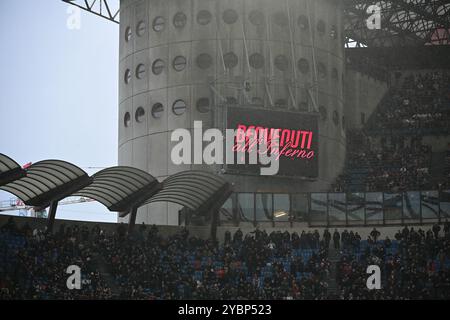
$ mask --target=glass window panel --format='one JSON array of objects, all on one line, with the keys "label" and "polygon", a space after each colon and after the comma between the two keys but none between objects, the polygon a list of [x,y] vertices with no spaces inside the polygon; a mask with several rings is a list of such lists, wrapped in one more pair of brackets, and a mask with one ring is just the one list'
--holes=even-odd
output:
[{"label": "glass window panel", "polygon": [[179,116],[184,114],[186,110],[187,107],[185,101],[181,100],[176,100],[178,101],[175,101],[172,107],[172,110],[175,115]]},{"label": "glass window panel", "polygon": [[400,193],[384,193],[384,204],[385,220],[388,220],[392,222],[392,220],[397,220],[401,221],[402,217],[402,194]]},{"label": "glass window panel", "polygon": [[289,194],[274,194],[274,221],[289,221],[290,213],[290,199]]},{"label": "glass window panel", "polygon": [[173,25],[178,29],[182,28],[186,25],[187,21],[187,17],[183,12],[179,12],[175,14],[173,21]]},{"label": "glass window panel", "polygon": [[272,221],[273,211],[272,198],[272,194],[264,193],[258,193],[260,194],[256,194],[256,221],[263,222],[268,221]]},{"label": "glass window panel", "polygon": [[348,223],[351,224],[364,224],[365,206],[365,194],[363,193],[349,193],[347,196],[347,215]]},{"label": "glass window panel", "polygon": [[159,75],[160,74],[164,71],[165,66],[165,62],[163,61],[164,60],[159,59],[155,60],[152,66],[152,71],[155,75]]},{"label": "glass window panel", "polygon": [[439,215],[439,195],[438,191],[422,191],[421,194],[422,199],[421,200],[422,214],[422,218],[425,219],[438,219]]},{"label": "glass window panel", "polygon": [[173,66],[174,70],[178,72],[182,71],[186,68],[187,62],[186,58],[183,56],[178,56],[174,58],[173,62]]},{"label": "glass window panel", "polygon": [[242,193],[238,194],[238,208],[237,206],[239,216],[241,221],[252,222],[254,222],[254,194],[252,193]]},{"label": "glass window panel", "polygon": [[440,217],[441,219],[445,219],[450,218],[450,190],[442,190],[440,194]]},{"label": "glass window panel", "polygon": [[126,69],[124,77],[124,80],[125,84],[129,84],[131,80],[132,74],[131,76],[131,71],[130,69]]},{"label": "glass window panel", "polygon": [[164,112],[164,107],[161,103],[157,103],[153,105],[152,110],[152,116],[156,119],[157,119],[161,118]]},{"label": "glass window panel", "polygon": [[147,25],[145,21],[140,21],[137,26],[137,28],[136,32],[139,37],[141,37],[145,34],[147,27]]},{"label": "glass window panel", "polygon": [[346,197],[345,193],[328,193],[328,201],[329,219],[331,225],[346,225]]},{"label": "glass window panel", "polygon": [[163,17],[159,16],[155,18],[153,22],[153,27],[154,31],[159,32],[163,31],[165,26],[165,19]]},{"label": "glass window panel", "polygon": [[413,220],[420,220],[420,192],[404,192],[403,197],[403,217],[404,219]]},{"label": "glass window panel", "polygon": [[291,196],[292,202],[292,213],[296,221],[305,221],[307,218],[309,210],[309,207],[308,194],[304,193],[306,194],[294,194]]},{"label": "glass window panel", "polygon": [[312,225],[326,225],[327,223],[327,194],[325,193],[312,193],[311,196],[311,204],[310,217],[310,221]]},{"label": "glass window panel", "polygon": [[139,79],[143,79],[145,76],[146,72],[146,68],[144,64],[139,64],[136,69],[136,77]]},{"label": "glass window panel", "polygon": [[136,110],[135,117],[136,122],[141,123],[145,120],[145,111],[143,107],[140,107]]},{"label": "glass window panel", "polygon": [[197,21],[199,24],[204,26],[210,23],[212,18],[212,13],[207,10],[202,10],[198,13],[197,17]]},{"label": "glass window panel", "polygon": [[125,127],[129,127],[131,124],[131,116],[129,112],[126,112],[124,116],[124,125]]},{"label": "glass window panel", "polygon": [[365,195],[366,200],[365,204],[366,210],[366,223],[383,223],[383,197],[382,193],[376,192],[369,192],[371,193],[366,193],[366,197]]},{"label": "glass window panel", "polygon": [[223,205],[221,209],[220,210],[220,221],[225,223],[229,223],[233,221],[233,201],[231,196]]}]

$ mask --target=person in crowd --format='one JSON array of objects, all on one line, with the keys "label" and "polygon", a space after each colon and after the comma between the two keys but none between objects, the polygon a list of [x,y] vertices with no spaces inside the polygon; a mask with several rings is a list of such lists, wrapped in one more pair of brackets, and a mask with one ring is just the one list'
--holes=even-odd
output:
[{"label": "person in crowd", "polygon": [[340,234],[336,228],[333,234],[334,249],[335,249],[339,250],[340,248],[340,241],[341,237]]},{"label": "person in crowd", "polygon": [[438,238],[439,234],[439,233],[441,229],[438,223],[435,223],[432,228],[433,233],[436,239]]},{"label": "person in crowd", "polygon": [[380,232],[377,230],[375,229],[377,228],[373,228],[373,229],[370,234],[374,241],[376,243],[379,236],[380,236]]},{"label": "person in crowd", "polygon": [[327,227],[324,231],[323,236],[324,241],[326,249],[327,248],[329,248],[331,239],[331,234],[328,229]]}]

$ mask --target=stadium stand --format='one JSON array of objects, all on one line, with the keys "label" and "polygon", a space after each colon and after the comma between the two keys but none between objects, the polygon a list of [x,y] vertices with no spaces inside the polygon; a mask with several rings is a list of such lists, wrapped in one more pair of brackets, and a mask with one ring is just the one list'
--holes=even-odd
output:
[{"label": "stadium stand", "polygon": [[[397,232],[394,239],[379,240],[380,232],[374,229],[367,240],[361,240],[359,234],[346,230],[339,235],[339,250],[330,245],[331,234],[327,232],[321,237],[317,231],[304,233],[274,232],[269,234],[258,229],[244,236],[240,229],[232,236],[228,231],[222,244],[194,237],[185,229],[172,236],[164,237],[159,234],[157,227],[140,226],[132,233],[128,233],[126,227],[120,223],[114,233],[106,234],[99,225],[91,229],[71,225],[52,234],[25,226],[19,228],[11,218],[1,229],[0,236],[2,243],[0,255],[0,299],[7,299],[244,299],[306,299],[311,300],[337,298],[344,299],[450,299],[450,225],[447,221],[442,228],[438,225],[427,231],[405,227]],[[367,264],[379,264],[383,270],[383,290],[370,292],[365,286]],[[65,269],[71,264],[82,267],[83,290],[67,290]],[[336,264],[330,260],[331,254],[338,258]]]},{"label": "stadium stand", "polygon": [[[337,179],[334,187],[334,191],[391,191],[422,190],[433,188],[441,188],[447,185],[449,180],[448,169],[448,163],[443,175],[441,170],[437,170],[433,160],[438,155],[433,153],[432,146],[423,141],[425,137],[446,135],[450,126],[450,89],[448,85],[450,78],[450,71],[411,71],[405,74],[399,74],[391,89],[367,123],[362,129],[349,130],[347,134],[348,145],[346,168],[344,174]],[[445,159],[449,159],[447,150]]]}]

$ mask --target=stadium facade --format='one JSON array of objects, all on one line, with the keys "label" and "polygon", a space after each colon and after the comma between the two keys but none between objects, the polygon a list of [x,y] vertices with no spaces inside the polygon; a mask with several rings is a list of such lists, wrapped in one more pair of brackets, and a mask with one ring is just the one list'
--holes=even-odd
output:
[{"label": "stadium facade", "polygon": [[[362,98],[351,88],[343,89],[346,77],[343,40],[343,11],[339,1],[319,0],[315,1],[229,0],[122,0],[121,5],[120,40],[119,111],[119,165],[132,166],[150,173],[161,181],[178,172],[191,169],[212,171],[220,174],[230,182],[236,192],[253,192],[284,193],[318,191],[326,191],[343,169],[346,150],[345,135],[346,115],[353,116],[354,107]],[[175,142],[171,142],[171,133],[178,128],[192,130],[194,121],[202,121],[205,128],[227,129],[241,115],[252,126],[252,116],[258,115],[260,123],[253,124],[271,126],[271,119],[279,119],[272,127],[281,127],[286,120],[285,129],[303,129],[294,127],[296,122],[314,129],[316,156],[312,164],[296,160],[282,174],[267,177],[250,174],[246,171],[221,165],[173,165],[170,155]],[[179,206],[173,204],[158,203],[139,208],[136,222],[163,225],[179,225]],[[360,86],[369,84],[353,72],[350,78],[352,84]],[[353,107],[344,104],[344,91],[348,91]]]}]

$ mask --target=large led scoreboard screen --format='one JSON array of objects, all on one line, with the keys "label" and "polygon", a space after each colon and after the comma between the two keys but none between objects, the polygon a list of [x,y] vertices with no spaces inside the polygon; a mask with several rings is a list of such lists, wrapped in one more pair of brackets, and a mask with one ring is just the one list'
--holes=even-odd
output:
[{"label": "large led scoreboard screen", "polygon": [[[293,112],[277,111],[272,111],[247,107],[228,107],[226,113],[226,128],[236,130],[236,143],[233,149],[235,159],[244,155],[248,158],[248,149],[239,149],[238,145],[245,146],[249,147],[252,136],[257,136],[259,142],[262,137],[270,147],[270,138],[276,136],[279,140],[279,146],[271,151],[276,154],[276,159],[279,160],[279,170],[277,176],[296,177],[314,179],[318,177],[319,169],[318,165],[319,137],[318,116],[314,114]],[[226,167],[226,173],[239,174],[260,175],[261,164],[248,164],[247,160],[245,164],[228,164]]]}]

